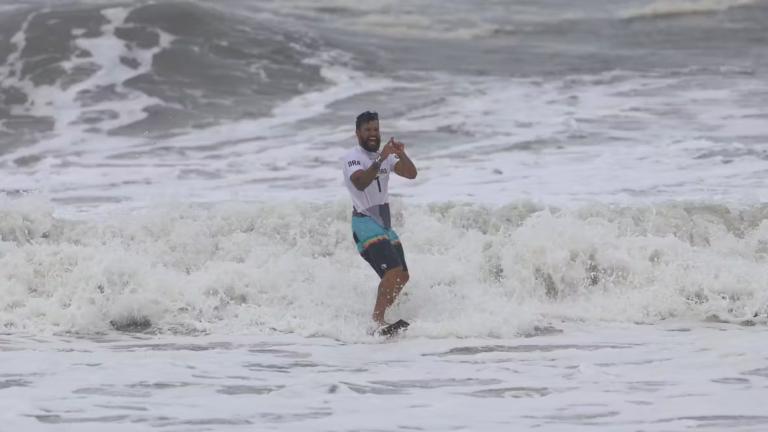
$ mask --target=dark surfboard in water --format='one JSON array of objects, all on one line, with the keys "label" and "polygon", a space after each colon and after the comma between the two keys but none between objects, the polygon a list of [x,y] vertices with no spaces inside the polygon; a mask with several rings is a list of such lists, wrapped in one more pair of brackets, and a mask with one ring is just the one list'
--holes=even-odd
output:
[{"label": "dark surfboard in water", "polygon": [[378,335],[386,337],[392,337],[404,332],[408,328],[410,324],[401,319],[396,322],[388,325],[380,329],[377,333]]}]

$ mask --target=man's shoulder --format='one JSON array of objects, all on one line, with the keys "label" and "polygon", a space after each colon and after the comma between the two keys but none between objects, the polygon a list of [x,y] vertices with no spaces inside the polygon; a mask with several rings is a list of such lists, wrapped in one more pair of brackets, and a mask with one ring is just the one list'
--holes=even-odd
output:
[{"label": "man's shoulder", "polygon": [[347,151],[341,161],[344,163],[344,172],[353,172],[359,169],[364,169],[363,163],[363,159],[359,151],[355,148]]},{"label": "man's shoulder", "polygon": [[343,162],[346,169],[351,169],[358,168],[363,169],[364,167],[363,163],[365,159],[361,153],[357,148],[350,150],[346,152],[343,158]]}]

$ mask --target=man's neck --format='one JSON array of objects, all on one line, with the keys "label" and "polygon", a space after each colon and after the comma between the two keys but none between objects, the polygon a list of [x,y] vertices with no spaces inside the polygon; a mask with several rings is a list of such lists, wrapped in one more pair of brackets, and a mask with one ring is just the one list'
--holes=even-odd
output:
[{"label": "man's neck", "polygon": [[378,156],[378,152],[372,152],[368,150],[364,147],[362,145],[358,144],[358,147],[365,153],[370,157],[374,157]]}]

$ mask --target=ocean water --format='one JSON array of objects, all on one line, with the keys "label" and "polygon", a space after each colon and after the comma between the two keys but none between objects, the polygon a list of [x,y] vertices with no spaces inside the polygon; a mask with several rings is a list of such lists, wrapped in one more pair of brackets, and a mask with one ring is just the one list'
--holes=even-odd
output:
[{"label": "ocean water", "polygon": [[[768,2],[763,0],[473,1],[262,1],[53,2],[25,0],[0,5],[0,412],[0,430],[170,430],[353,430],[762,431],[768,428],[762,397],[768,387],[768,271]],[[404,337],[384,341],[368,335],[377,279],[355,250],[349,226],[350,204],[342,183],[340,156],[355,144],[354,116],[367,109],[380,112],[383,139],[400,138],[420,171],[417,180],[392,179],[393,223],[404,243],[412,280],[388,316],[413,323]]]}]

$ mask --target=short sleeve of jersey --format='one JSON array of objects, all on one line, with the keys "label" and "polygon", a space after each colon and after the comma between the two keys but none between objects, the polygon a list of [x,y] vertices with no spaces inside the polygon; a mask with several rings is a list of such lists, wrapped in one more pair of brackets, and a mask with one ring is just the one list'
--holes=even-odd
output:
[{"label": "short sleeve of jersey", "polygon": [[344,156],[344,162],[343,170],[345,179],[350,179],[348,178],[356,171],[367,168],[363,165],[363,161],[360,157],[360,154],[357,152],[351,152]]}]

